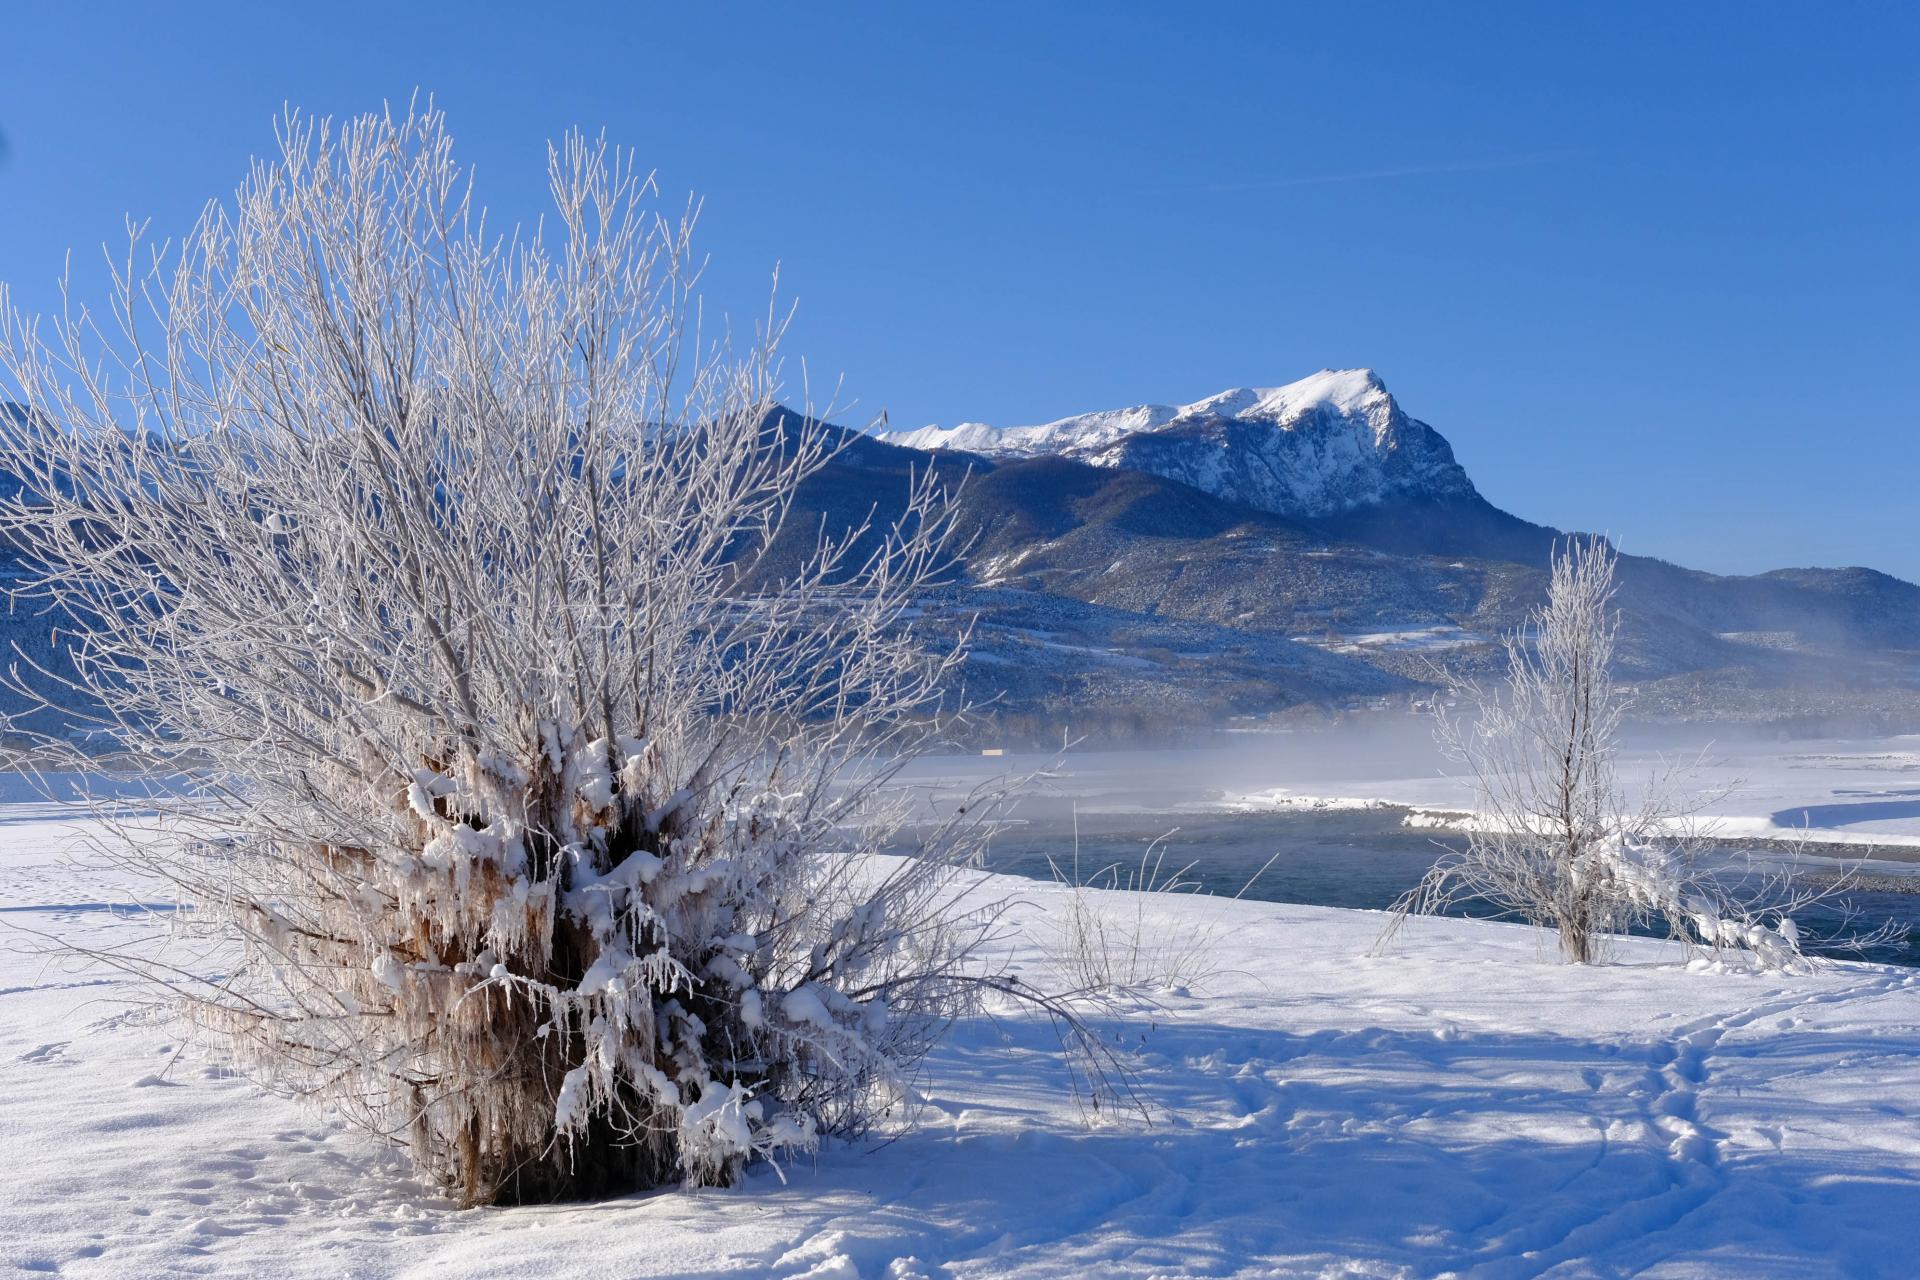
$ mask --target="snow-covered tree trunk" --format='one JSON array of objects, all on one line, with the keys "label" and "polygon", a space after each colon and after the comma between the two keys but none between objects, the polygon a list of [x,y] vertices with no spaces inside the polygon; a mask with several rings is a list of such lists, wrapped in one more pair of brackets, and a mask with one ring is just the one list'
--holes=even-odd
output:
[{"label": "snow-covered tree trunk", "polygon": [[56,612],[73,665],[12,674],[17,689],[61,689],[82,735],[39,734],[41,762],[83,770],[104,754],[150,778],[165,837],[133,832],[123,854],[182,894],[178,945],[208,944],[205,963],[173,950],[119,958],[166,983],[189,1019],[262,1079],[396,1138],[467,1203],[544,1199],[684,1181],[727,1184],[748,1160],[863,1127],[905,1097],[919,1056],[986,980],[972,958],[992,920],[953,909],[993,806],[988,796],[887,859],[905,820],[884,786],[898,762],[938,732],[959,643],[916,633],[917,594],[945,566],[946,496],[926,477],[889,528],[829,532],[799,567],[763,564],[798,487],[838,447],[831,427],[775,414],[777,319],[737,353],[700,331],[691,217],[658,218],[649,179],[621,154],[575,136],[549,154],[556,218],[544,231],[498,239],[484,225],[439,114],[429,110],[331,124],[287,117],[277,159],[257,163],[229,206],[211,206],[179,250],[121,264],[115,306],[38,325],[6,309],[0,359],[28,413],[0,420],[0,460],[25,486],[0,515],[31,576],[18,593]]}]

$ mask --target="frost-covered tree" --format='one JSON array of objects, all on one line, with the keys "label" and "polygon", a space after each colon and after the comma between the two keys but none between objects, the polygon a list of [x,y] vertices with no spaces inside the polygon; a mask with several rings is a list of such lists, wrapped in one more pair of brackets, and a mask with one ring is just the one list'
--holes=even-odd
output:
[{"label": "frost-covered tree", "polygon": [[25,567],[14,595],[51,611],[67,656],[12,671],[13,686],[60,703],[75,732],[35,736],[39,762],[81,770],[109,760],[159,784],[121,855],[182,895],[171,949],[115,957],[162,981],[192,1025],[260,1079],[409,1144],[417,1163],[468,1203],[546,1199],[661,1184],[728,1184],[750,1160],[865,1126],[904,1098],[928,1043],[983,988],[1010,985],[973,962],[993,915],[955,910],[991,803],[972,804],[899,844],[904,817],[884,786],[897,762],[937,734],[959,645],[916,633],[916,596],[942,567],[949,506],[926,477],[887,527],[827,532],[800,561],[767,559],[797,489],[837,448],[834,428],[775,413],[777,321],[738,351],[701,333],[691,216],[657,216],[651,182],[624,154],[576,136],[549,152],[553,221],[503,238],[488,230],[440,116],[429,108],[332,124],[287,116],[277,149],[173,251],[135,249],[116,267],[112,307],[34,322],[5,307],[0,356],[24,412],[0,417],[0,463],[22,481],[0,518]]},{"label": "frost-covered tree", "polygon": [[1563,959],[1580,965],[1599,961],[1612,937],[1634,925],[1661,924],[1674,939],[1713,951],[1735,951],[1767,968],[1799,964],[1798,935],[1786,907],[1811,900],[1781,892],[1785,881],[1770,879],[1753,888],[1763,906],[1771,898],[1773,922],[1697,865],[1699,838],[1686,819],[1697,809],[1675,786],[1683,770],[1648,780],[1636,800],[1616,778],[1620,730],[1631,699],[1612,676],[1618,617],[1613,601],[1616,554],[1601,538],[1571,538],[1553,555],[1546,603],[1533,612],[1526,627],[1506,637],[1507,678],[1494,688],[1456,679],[1439,705],[1438,736],[1447,755],[1462,766],[1475,798],[1462,849],[1442,856],[1418,886],[1399,901],[1387,937],[1412,913],[1432,913],[1469,901],[1556,933]]}]

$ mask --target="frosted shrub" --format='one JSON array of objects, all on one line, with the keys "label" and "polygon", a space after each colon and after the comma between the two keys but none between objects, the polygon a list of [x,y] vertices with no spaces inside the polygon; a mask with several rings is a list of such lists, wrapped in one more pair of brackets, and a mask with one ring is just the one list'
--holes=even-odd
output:
[{"label": "frosted shrub", "polygon": [[980,988],[1010,986],[973,962],[994,915],[955,909],[994,797],[916,835],[904,856],[874,858],[902,829],[885,787],[894,765],[939,730],[941,690],[960,650],[914,633],[914,594],[942,569],[948,506],[930,478],[914,486],[898,524],[827,535],[799,560],[768,561],[797,485],[830,458],[834,429],[774,415],[776,322],[741,355],[700,335],[690,219],[650,213],[651,183],[618,153],[575,137],[549,154],[556,217],[541,233],[497,240],[487,230],[432,110],[331,125],[288,117],[277,159],[256,164],[228,207],[211,206],[179,250],[124,260],[112,310],[38,325],[7,311],[0,355],[27,413],[0,424],[1,460],[25,482],[2,516],[30,574],[21,590],[56,613],[73,662],[12,675],[84,721],[79,740],[41,734],[39,759],[74,769],[105,753],[149,776],[191,780],[154,796],[172,840],[130,839],[123,855],[182,895],[181,933],[209,944],[201,965],[169,953],[117,957],[163,982],[191,1023],[264,1081],[408,1143],[418,1164],[468,1203],[548,1199],[682,1181],[725,1185],[750,1161],[865,1127],[906,1097],[920,1055]]},{"label": "frosted shrub", "polygon": [[1111,862],[1085,875],[1080,866],[1077,811],[1074,853],[1068,864],[1050,860],[1050,871],[1063,892],[1064,904],[1052,913],[1052,957],[1077,994],[1095,1001],[1161,990],[1200,988],[1220,972],[1221,928],[1209,925],[1168,931],[1158,913],[1172,894],[1190,898],[1201,895],[1202,885],[1189,876],[1193,863],[1170,868],[1164,855],[1172,832],[1149,843],[1134,868]]}]

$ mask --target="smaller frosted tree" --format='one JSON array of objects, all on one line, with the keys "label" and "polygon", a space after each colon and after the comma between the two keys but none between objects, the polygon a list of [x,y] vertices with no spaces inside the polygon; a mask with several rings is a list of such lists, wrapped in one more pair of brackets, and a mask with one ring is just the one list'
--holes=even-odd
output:
[{"label": "smaller frosted tree", "polygon": [[[1634,925],[1662,924],[1670,935],[1692,946],[1737,951],[1768,967],[1788,967],[1800,961],[1796,930],[1782,910],[1771,926],[1694,864],[1699,838],[1687,829],[1696,806],[1679,797],[1672,774],[1651,780],[1637,802],[1616,779],[1619,735],[1631,699],[1611,675],[1619,617],[1613,606],[1616,554],[1601,538],[1571,538],[1553,556],[1547,602],[1533,612],[1526,628],[1505,638],[1507,677],[1497,688],[1454,679],[1439,712],[1437,734],[1448,756],[1464,766],[1476,800],[1463,849],[1441,857],[1417,887],[1400,900],[1382,942],[1391,937],[1410,913],[1434,913],[1471,901],[1556,933],[1564,960],[1584,965],[1602,960],[1611,938]],[[1782,899],[1783,882],[1769,882],[1761,896]]]}]

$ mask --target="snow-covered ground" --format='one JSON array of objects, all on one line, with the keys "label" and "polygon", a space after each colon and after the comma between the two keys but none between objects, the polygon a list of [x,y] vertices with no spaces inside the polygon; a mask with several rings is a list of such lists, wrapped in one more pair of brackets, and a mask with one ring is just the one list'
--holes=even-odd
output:
[{"label": "snow-covered ground", "polygon": [[[1201,943],[1191,989],[1107,1018],[1104,1028],[1128,1053],[1151,1120],[1086,1117],[1068,1097],[1048,1029],[1014,1015],[965,1023],[929,1063],[923,1126],[895,1141],[829,1147],[817,1160],[729,1191],[669,1192],[590,1205],[458,1212],[365,1140],[191,1057],[175,1061],[176,1040],[117,1004],[129,992],[109,972],[30,957],[31,938],[0,935],[0,1266],[25,1276],[797,1277],[869,1280],[973,1276],[1400,1275],[1909,1276],[1911,1232],[1920,1208],[1920,971],[1839,965],[1802,979],[1688,970],[1669,947],[1630,943],[1612,968],[1566,969],[1523,928],[1453,920],[1416,922],[1394,954],[1370,959],[1378,915],[1200,897],[1152,901],[1146,936]],[[0,807],[0,921],[105,943],[139,928],[116,907],[139,898],[70,848],[76,829],[30,806]],[[989,878],[979,892],[1018,894],[1019,965],[1041,970],[1063,889]]]}]

